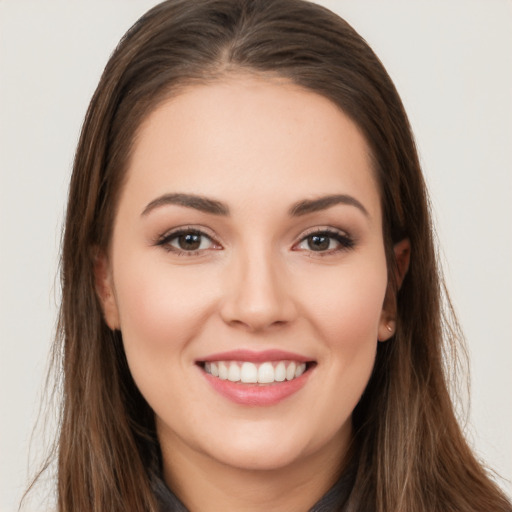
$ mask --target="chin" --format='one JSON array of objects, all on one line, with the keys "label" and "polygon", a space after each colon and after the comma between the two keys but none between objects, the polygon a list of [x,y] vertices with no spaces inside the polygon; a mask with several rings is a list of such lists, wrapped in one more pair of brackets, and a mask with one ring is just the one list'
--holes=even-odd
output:
[{"label": "chin", "polygon": [[[224,464],[241,470],[256,471],[267,471],[278,470],[296,464],[312,455],[315,451],[320,450],[324,442],[320,442],[318,434],[296,431],[291,428],[270,428],[260,425],[253,425],[249,428],[231,429],[229,437],[217,436],[217,443],[208,447],[208,455]],[[214,451],[210,448],[215,445]]]},{"label": "chin", "polygon": [[219,462],[237,469],[248,471],[270,471],[282,469],[292,465],[300,459],[302,454],[300,449],[291,447],[286,447],[279,446],[273,443],[267,443],[273,446],[245,446],[238,448],[232,448],[227,452],[217,455]]}]

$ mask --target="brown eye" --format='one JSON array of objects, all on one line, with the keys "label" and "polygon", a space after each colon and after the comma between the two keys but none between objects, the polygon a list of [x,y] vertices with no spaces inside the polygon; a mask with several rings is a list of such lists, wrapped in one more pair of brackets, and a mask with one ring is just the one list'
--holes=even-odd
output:
[{"label": "brown eye", "polygon": [[297,250],[329,254],[350,249],[354,247],[354,241],[350,236],[345,233],[337,231],[328,231],[322,230],[309,234],[302,239],[296,247]]},{"label": "brown eye", "polygon": [[190,230],[181,230],[169,234],[161,239],[159,245],[166,247],[170,251],[189,253],[193,254],[200,251],[220,248],[210,237],[200,231]]},{"label": "brown eye", "polygon": [[181,250],[190,251],[198,250],[200,248],[202,240],[202,235],[194,233],[187,233],[180,236],[176,238],[176,244]]},{"label": "brown eye", "polygon": [[307,237],[307,244],[309,249],[313,251],[324,251],[329,249],[332,241],[330,236],[323,234],[314,234],[316,235],[311,235]]}]

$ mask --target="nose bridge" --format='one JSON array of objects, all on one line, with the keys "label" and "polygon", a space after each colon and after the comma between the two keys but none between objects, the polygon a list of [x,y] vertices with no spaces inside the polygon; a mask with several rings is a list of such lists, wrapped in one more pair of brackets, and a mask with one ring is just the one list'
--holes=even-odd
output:
[{"label": "nose bridge", "polygon": [[294,310],[293,302],[286,285],[285,273],[279,257],[269,244],[252,244],[239,251],[234,256],[229,271],[229,278],[230,284],[224,304],[223,311],[224,320],[232,324],[243,325],[251,330],[260,330],[272,325],[282,324],[288,322],[292,319]]}]

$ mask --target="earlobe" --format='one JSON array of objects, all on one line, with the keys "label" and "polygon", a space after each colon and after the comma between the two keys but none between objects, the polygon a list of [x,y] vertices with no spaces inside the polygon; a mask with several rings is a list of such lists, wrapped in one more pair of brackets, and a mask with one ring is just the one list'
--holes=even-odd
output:
[{"label": "earlobe", "polygon": [[378,336],[378,341],[383,342],[388,340],[395,334],[396,328],[396,320],[387,318],[387,314],[383,310],[383,313],[379,327]]},{"label": "earlobe", "polygon": [[394,286],[388,288],[381,316],[378,333],[378,341],[384,342],[388,340],[395,334],[396,328],[396,293],[400,288],[409,268],[411,251],[410,240],[406,238],[395,244],[394,248],[395,262]]},{"label": "earlobe", "polygon": [[120,328],[118,309],[113,285],[112,274],[108,258],[103,251],[97,250],[94,256],[94,264],[95,286],[96,292],[101,304],[105,321],[112,331]]}]

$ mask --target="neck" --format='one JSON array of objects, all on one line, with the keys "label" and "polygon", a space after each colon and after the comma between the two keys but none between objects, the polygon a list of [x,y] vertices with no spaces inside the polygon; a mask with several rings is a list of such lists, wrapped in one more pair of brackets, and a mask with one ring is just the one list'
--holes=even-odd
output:
[{"label": "neck", "polygon": [[162,445],[163,467],[165,481],[190,512],[211,512],[221,510],[243,510],[247,512],[254,512],[264,510],[268,512],[292,512],[307,511],[335,484],[344,466],[351,433],[341,433],[319,450],[305,457],[277,469],[258,470],[229,466],[191,449],[179,440]]}]

